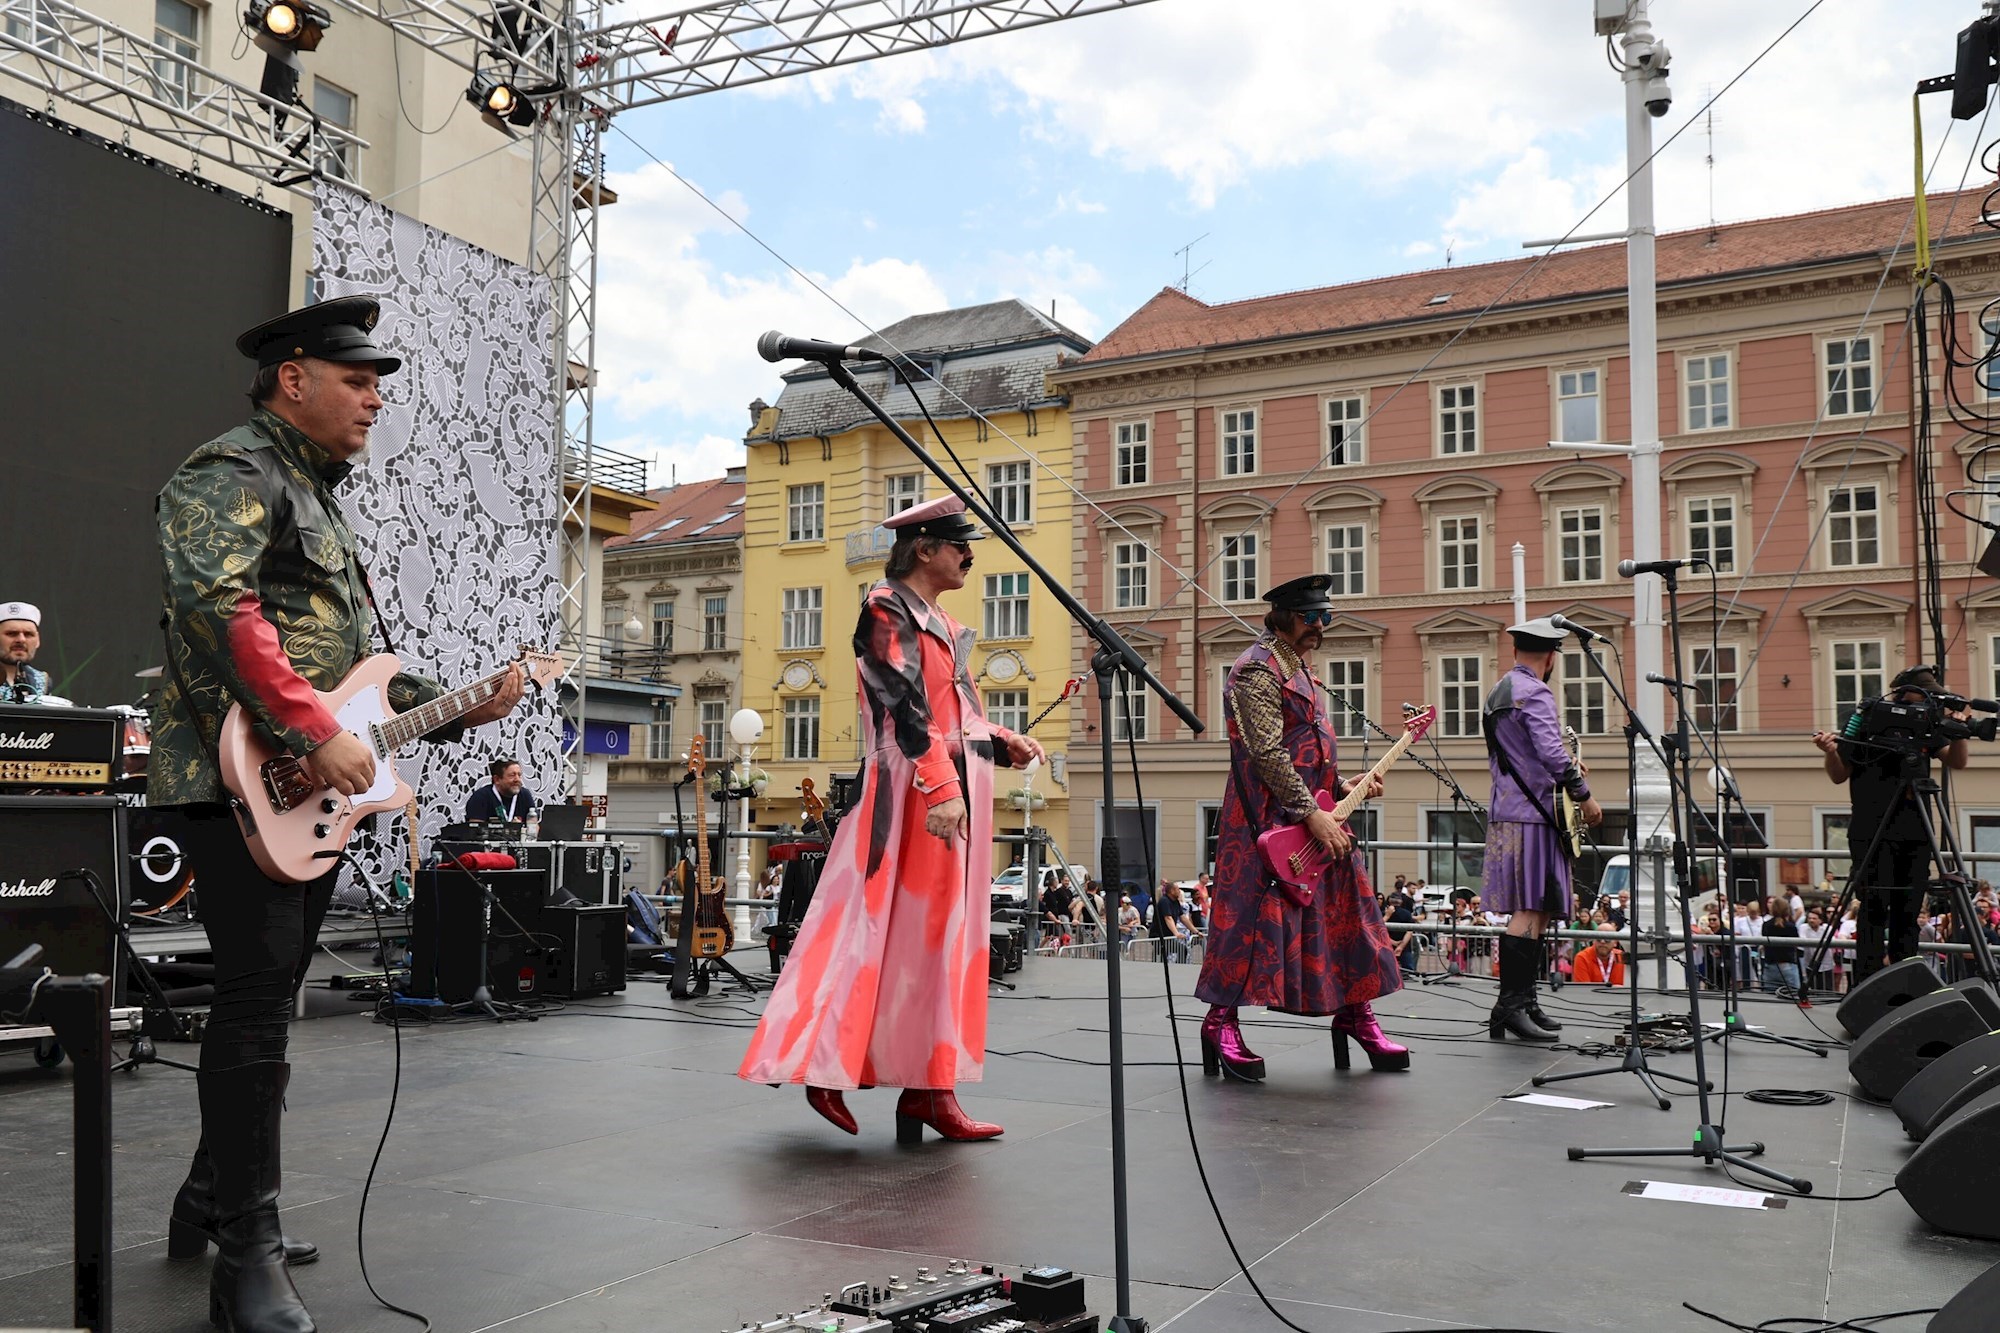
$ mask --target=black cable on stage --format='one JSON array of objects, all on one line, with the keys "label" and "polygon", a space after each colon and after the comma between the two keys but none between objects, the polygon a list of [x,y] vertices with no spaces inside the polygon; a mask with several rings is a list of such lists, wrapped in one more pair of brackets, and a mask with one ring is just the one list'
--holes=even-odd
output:
[{"label": "black cable on stage", "polygon": [[1836,1333],[1843,1330],[1853,1330],[1857,1333],[1873,1333],[1881,1323],[1892,1320],[1928,1316],[1938,1313],[1941,1307],[1908,1310],[1836,1320],[1815,1316],[1793,1316],[1770,1319],[1755,1325],[1747,1325],[1684,1302],[1682,1307],[1698,1315],[1743,1333]]}]

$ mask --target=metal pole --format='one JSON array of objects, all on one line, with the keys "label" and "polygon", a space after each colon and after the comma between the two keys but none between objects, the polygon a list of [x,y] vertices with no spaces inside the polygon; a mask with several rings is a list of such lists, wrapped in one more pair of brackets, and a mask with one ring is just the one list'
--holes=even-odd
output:
[{"label": "metal pole", "polygon": [[1526,591],[1525,560],[1525,545],[1517,541],[1511,547],[1513,610],[1516,624],[1524,622],[1528,619]]},{"label": "metal pole", "polygon": [[[1628,224],[1627,248],[1632,486],[1632,557],[1641,563],[1661,558],[1660,459],[1656,306],[1656,276],[1651,117],[1646,104],[1648,82],[1656,72],[1652,63],[1663,50],[1655,42],[1648,15],[1648,0],[1632,0],[1622,39],[1625,63]],[[1645,680],[1646,674],[1663,672],[1663,627],[1659,584],[1654,579],[1634,580],[1634,668],[1640,679],[1634,683],[1635,709],[1650,731],[1659,734],[1664,724],[1664,688]]]}]

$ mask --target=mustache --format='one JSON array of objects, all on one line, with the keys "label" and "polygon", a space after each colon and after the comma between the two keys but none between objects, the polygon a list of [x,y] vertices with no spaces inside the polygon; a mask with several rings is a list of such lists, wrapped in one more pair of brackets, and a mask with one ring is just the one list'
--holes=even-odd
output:
[{"label": "mustache", "polygon": [[968,557],[962,560],[960,567],[961,571],[968,572],[974,567],[974,562],[972,558]]}]

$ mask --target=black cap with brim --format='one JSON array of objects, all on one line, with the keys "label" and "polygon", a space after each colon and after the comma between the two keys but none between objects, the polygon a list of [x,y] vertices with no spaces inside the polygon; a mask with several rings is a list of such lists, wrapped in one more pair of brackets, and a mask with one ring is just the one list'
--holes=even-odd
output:
[{"label": "black cap with brim", "polygon": [[898,539],[913,537],[931,537],[953,542],[968,542],[986,539],[986,534],[961,514],[953,514],[939,517],[920,524],[905,526],[895,530]]},{"label": "black cap with brim", "polygon": [[1331,594],[1333,578],[1326,574],[1312,574],[1293,579],[1267,590],[1263,597],[1275,610],[1285,612],[1324,611],[1333,609]]},{"label": "black cap with brim", "polygon": [[373,363],[381,375],[393,374],[403,362],[374,343],[372,335],[380,316],[380,305],[373,297],[357,296],[336,298],[283,314],[242,334],[236,341],[237,350],[264,368],[290,360],[312,358],[340,363]]}]

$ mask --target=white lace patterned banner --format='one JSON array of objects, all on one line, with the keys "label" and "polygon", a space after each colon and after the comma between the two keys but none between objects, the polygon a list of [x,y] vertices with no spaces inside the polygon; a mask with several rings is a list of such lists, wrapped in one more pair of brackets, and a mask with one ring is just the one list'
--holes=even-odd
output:
[{"label": "white lace patterned banner", "polygon": [[[376,340],[403,358],[401,370],[383,381],[384,408],[355,473],[340,492],[398,654],[411,668],[453,688],[497,669],[522,643],[552,647],[558,638],[559,467],[552,365],[553,313],[549,283],[531,271],[370,201],[340,184],[321,182],[315,202],[314,268],[322,298],[369,294],[383,305]],[[520,759],[529,787],[545,797],[553,792],[560,764],[560,725],[553,691],[533,696],[514,717],[471,733],[463,746],[415,745],[400,762],[419,797],[425,846],[444,823],[460,818],[469,792],[487,780],[487,764],[502,754]],[[363,854],[373,871],[392,871],[408,859],[399,821],[384,819]]]}]

